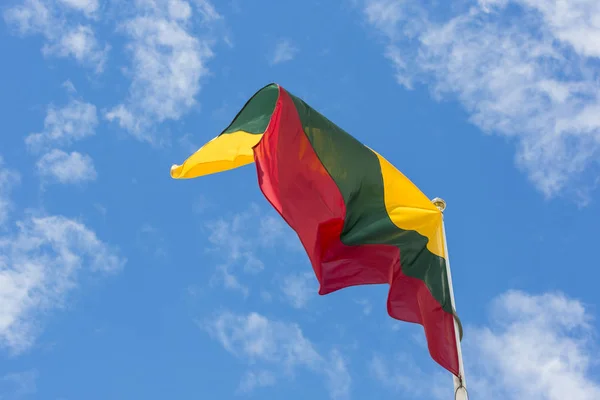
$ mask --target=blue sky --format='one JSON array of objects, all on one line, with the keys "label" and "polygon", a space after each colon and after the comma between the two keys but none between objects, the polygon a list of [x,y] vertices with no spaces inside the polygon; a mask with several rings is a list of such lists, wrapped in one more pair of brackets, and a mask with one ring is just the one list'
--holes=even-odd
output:
[{"label": "blue sky", "polygon": [[598,332],[597,248],[600,214],[597,196],[600,137],[600,6],[597,1],[495,0],[440,2],[369,0],[282,2],[227,0],[7,0],[2,3],[0,85],[0,399],[362,399],[452,399],[452,377],[429,358],[421,326],[391,321],[385,310],[385,286],[356,287],[318,297],[316,279],[296,237],[260,195],[253,166],[189,181],[172,181],[168,170],[221,131],[256,89],[276,81],[391,161],[429,196],[447,200],[446,223],[457,308],[466,329],[463,344],[467,383],[473,399],[600,399]]}]

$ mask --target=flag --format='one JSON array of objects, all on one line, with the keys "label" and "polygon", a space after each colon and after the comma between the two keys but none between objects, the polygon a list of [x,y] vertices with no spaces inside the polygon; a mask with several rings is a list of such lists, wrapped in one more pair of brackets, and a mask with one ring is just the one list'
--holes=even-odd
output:
[{"label": "flag", "polygon": [[430,355],[435,361],[458,377],[459,365],[452,304],[447,273],[442,213],[413,183],[377,152],[367,147],[304,102],[276,84],[270,84],[259,91],[249,100],[226,130],[194,153],[181,165],[173,165],[170,176],[177,179],[191,178],[227,170],[255,162],[259,187],[266,198],[297,234],[309,258],[319,283],[319,294],[324,295],[350,286],[370,284],[389,284],[387,311],[394,319],[421,324],[424,328]]}]

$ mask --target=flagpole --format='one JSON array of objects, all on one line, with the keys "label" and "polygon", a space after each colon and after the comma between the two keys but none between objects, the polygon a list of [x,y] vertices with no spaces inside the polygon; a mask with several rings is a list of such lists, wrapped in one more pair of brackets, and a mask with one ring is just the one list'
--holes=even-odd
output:
[{"label": "flagpole", "polygon": [[[454,327],[456,342],[459,365],[459,370],[460,378],[453,375],[453,377],[455,400],[468,400],[468,396],[466,387],[466,383],[460,338],[458,321],[454,317]],[[444,219],[444,211],[446,207],[446,202],[440,198],[436,198],[431,201],[442,213],[442,230],[443,242],[446,259],[446,269],[452,309],[456,312],[456,308],[452,280],[446,235]]]}]

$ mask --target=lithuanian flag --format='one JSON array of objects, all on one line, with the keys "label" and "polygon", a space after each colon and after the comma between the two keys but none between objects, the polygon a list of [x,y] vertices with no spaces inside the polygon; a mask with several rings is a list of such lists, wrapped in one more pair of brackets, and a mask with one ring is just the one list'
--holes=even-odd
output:
[{"label": "lithuanian flag", "polygon": [[371,284],[389,284],[387,307],[389,315],[395,319],[421,324],[424,328],[430,353],[433,359],[455,375],[460,376],[452,303],[446,269],[446,250],[444,246],[442,213],[414,184],[378,153],[362,144],[308,105],[276,84],[271,84],[256,92],[224,131],[193,154],[181,165],[173,165],[170,176],[177,179],[192,178],[227,170],[255,162],[261,191],[271,204],[298,235],[307,253],[320,285],[319,294],[324,295],[349,286]]}]

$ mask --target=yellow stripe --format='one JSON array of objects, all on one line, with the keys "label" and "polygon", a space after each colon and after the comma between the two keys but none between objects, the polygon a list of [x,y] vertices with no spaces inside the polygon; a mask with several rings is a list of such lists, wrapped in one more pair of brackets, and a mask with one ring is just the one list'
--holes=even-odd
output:
[{"label": "yellow stripe", "polygon": [[220,172],[236,168],[245,165],[253,163],[254,159],[253,147],[261,140],[263,134],[253,134],[242,131],[235,131],[237,132],[223,134],[211,140],[193,154],[181,165],[173,165],[171,168],[171,177],[177,179],[183,179],[192,178]]},{"label": "yellow stripe", "polygon": [[446,253],[444,248],[442,226],[442,213],[413,183],[377,152],[373,151],[379,159],[384,187],[384,199],[387,213],[394,224],[402,230],[413,230],[418,232],[429,239],[427,247],[433,254],[446,258]]}]

